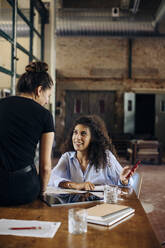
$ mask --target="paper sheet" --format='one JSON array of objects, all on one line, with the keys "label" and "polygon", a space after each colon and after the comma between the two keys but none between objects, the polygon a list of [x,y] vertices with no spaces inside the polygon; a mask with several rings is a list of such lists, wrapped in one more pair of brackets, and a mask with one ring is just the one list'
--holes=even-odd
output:
[{"label": "paper sheet", "polygon": [[104,191],[104,189],[105,185],[95,185],[95,186],[94,190],[103,191]]},{"label": "paper sheet", "polygon": [[45,193],[52,194],[64,194],[68,193],[66,194],[71,193],[85,193],[88,191],[82,190],[70,189],[66,189],[58,187],[54,187],[48,186]]},{"label": "paper sheet", "polygon": [[[53,238],[53,237],[57,231],[61,224],[61,222],[55,222],[39,221],[31,220],[33,221],[28,220],[24,220],[6,219],[0,219],[0,235],[8,235],[25,236],[34,237],[49,238]],[[9,228],[17,227],[21,228],[22,227],[35,227],[41,227],[41,229],[37,229],[17,230],[12,230]]]}]

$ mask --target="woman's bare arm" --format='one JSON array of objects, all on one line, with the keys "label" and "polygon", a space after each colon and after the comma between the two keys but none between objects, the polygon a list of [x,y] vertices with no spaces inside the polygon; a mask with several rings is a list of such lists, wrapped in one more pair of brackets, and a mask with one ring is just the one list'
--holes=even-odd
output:
[{"label": "woman's bare arm", "polygon": [[51,170],[51,156],[52,148],[54,137],[54,132],[50,132],[48,133],[44,133],[41,138],[40,145],[40,158],[39,167],[39,171],[41,186],[41,194],[43,194],[46,189],[47,185],[49,181]]}]

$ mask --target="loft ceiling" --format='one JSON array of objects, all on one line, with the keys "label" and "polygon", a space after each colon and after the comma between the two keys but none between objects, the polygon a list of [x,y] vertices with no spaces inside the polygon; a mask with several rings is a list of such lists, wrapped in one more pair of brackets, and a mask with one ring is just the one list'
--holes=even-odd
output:
[{"label": "loft ceiling", "polygon": [[63,0],[60,6],[57,4],[58,8],[56,8],[56,32],[57,36],[111,36],[134,37],[165,37],[165,0]]},{"label": "loft ceiling", "polygon": [[98,9],[102,8],[106,9],[105,8],[113,9],[112,8],[116,7],[127,10],[129,9],[130,10],[136,7],[138,7],[138,10],[139,12],[144,11],[149,13],[147,14],[154,15],[155,13],[155,12],[160,4],[161,0],[149,0],[151,1],[145,0],[136,1],[134,0],[78,0],[80,1],[74,0],[63,0],[62,7],[65,8],[94,8],[92,9],[98,8]]}]

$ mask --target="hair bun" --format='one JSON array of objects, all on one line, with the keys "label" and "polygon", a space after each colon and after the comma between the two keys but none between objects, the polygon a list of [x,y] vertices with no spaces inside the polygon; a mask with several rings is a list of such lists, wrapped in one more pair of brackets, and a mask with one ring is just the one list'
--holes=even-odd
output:
[{"label": "hair bun", "polygon": [[25,67],[25,70],[28,72],[44,72],[48,71],[48,67],[47,63],[43,62],[31,62],[30,64]]}]

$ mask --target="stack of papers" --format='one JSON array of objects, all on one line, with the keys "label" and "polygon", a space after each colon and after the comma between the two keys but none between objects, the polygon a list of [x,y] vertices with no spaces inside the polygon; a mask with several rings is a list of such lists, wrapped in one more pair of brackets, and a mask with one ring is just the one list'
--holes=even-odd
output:
[{"label": "stack of papers", "polygon": [[49,238],[53,238],[53,237],[57,231],[60,226],[61,223],[60,222],[56,222],[38,221],[21,220],[9,219],[0,219],[0,235],[12,235],[23,236],[36,237]]}]

